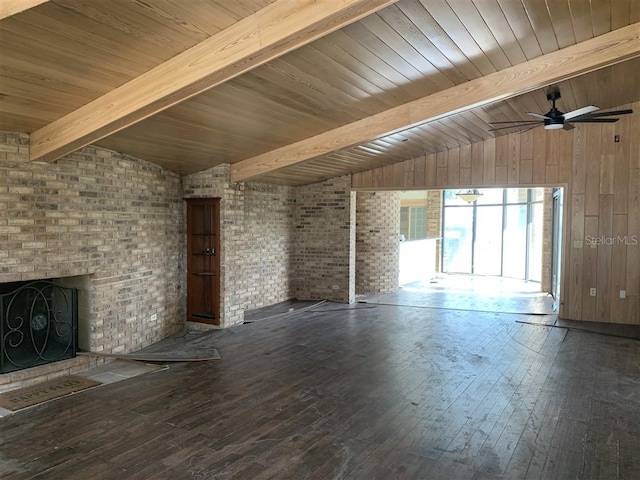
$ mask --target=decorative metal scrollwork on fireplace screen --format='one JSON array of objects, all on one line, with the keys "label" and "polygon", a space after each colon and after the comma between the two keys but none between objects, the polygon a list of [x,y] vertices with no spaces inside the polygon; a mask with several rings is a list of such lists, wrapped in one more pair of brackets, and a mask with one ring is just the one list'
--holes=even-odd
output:
[{"label": "decorative metal scrollwork on fireplace screen", "polygon": [[4,373],[54,362],[65,359],[75,357],[77,346],[77,289],[61,286],[51,281],[40,280],[20,285],[16,290],[0,295],[0,338],[1,342],[0,373]]}]

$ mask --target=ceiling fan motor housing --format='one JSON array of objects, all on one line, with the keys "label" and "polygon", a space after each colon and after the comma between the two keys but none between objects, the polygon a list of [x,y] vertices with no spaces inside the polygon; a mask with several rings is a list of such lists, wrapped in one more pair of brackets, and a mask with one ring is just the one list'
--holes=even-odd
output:
[{"label": "ceiling fan motor housing", "polygon": [[544,129],[558,129],[563,127],[564,123],[564,114],[558,110],[554,108],[544,116],[548,117],[544,119]]},{"label": "ceiling fan motor housing", "polygon": [[547,93],[547,100],[552,102],[552,107],[550,111],[545,115],[544,124],[544,129],[558,129],[563,128],[564,124],[564,113],[558,110],[555,103],[561,96],[559,90],[554,90]]}]

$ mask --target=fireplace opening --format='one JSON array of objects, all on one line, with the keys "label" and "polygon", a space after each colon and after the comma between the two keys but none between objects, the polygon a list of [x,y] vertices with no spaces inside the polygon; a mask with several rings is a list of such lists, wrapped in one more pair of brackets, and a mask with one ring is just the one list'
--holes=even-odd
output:
[{"label": "fireplace opening", "polygon": [[54,280],[38,280],[29,282],[16,282],[0,284],[0,373],[6,373],[75,357],[77,352],[78,322],[78,308],[77,289],[61,285]]}]

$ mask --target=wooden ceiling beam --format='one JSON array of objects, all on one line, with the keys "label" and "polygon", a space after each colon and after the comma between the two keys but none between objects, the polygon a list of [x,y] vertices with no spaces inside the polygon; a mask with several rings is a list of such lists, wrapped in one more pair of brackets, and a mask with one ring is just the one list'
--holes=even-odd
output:
[{"label": "wooden ceiling beam", "polygon": [[31,134],[31,161],[51,161],[116,132],[174,105],[326,35],[396,2],[397,0],[277,0],[266,7],[123,85]]},{"label": "wooden ceiling beam", "polygon": [[514,97],[549,85],[640,56],[640,22],[628,26],[500,71],[447,89],[315,136],[236,163],[231,165],[231,181],[241,182],[339,150],[351,147],[480,106]]},{"label": "wooden ceiling beam", "polygon": [[48,2],[50,0],[2,0],[0,3],[0,20],[11,16],[41,4]]}]

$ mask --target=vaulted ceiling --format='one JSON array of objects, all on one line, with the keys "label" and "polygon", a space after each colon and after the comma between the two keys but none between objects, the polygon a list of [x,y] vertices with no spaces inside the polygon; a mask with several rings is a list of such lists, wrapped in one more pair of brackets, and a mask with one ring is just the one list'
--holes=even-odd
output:
[{"label": "vaulted ceiling", "polygon": [[558,86],[562,95],[557,107],[566,112],[589,104],[608,109],[640,100],[640,1],[631,0],[252,0],[4,0],[0,10],[0,130],[31,133],[32,160],[53,161],[90,143],[141,158],[180,173],[189,173],[230,162],[233,180],[299,185],[365,170],[485,139],[512,130],[491,131],[488,122],[530,119],[525,112],[544,113],[550,109],[544,92],[551,86]]}]

